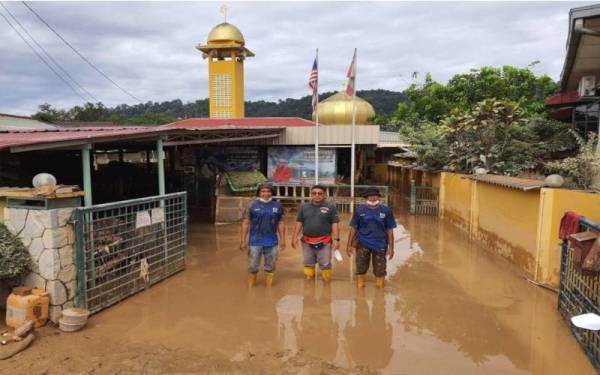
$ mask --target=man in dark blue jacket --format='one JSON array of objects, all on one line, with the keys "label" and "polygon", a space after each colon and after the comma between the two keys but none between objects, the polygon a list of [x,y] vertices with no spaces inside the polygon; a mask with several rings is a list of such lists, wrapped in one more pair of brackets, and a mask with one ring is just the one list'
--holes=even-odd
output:
[{"label": "man in dark blue jacket", "polygon": [[251,203],[244,213],[242,225],[240,245],[240,251],[248,251],[248,286],[251,287],[255,285],[257,276],[260,266],[261,258],[264,258],[265,281],[268,286],[272,285],[278,256],[279,250],[283,251],[286,247],[285,240],[285,228],[283,220],[284,210],[280,203],[273,199],[274,191],[274,187],[269,184],[263,184],[258,187],[257,193],[258,198]]},{"label": "man in dark blue jacket", "polygon": [[376,278],[376,284],[377,288],[383,288],[385,283],[386,269],[387,264],[386,259],[391,259],[394,255],[394,237],[393,230],[396,226],[395,218],[391,209],[380,203],[381,194],[377,188],[369,187],[362,196],[366,198],[366,204],[358,206],[355,210],[350,223],[350,229],[346,251],[350,257],[352,252],[356,250],[356,271],[358,288],[365,288],[365,276],[369,268],[369,264],[373,262],[373,272]]}]

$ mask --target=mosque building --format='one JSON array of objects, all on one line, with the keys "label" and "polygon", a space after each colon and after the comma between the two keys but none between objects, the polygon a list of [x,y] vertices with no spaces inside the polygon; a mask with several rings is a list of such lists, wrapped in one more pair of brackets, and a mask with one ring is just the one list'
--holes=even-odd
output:
[{"label": "mosque building", "polygon": [[[177,144],[175,168],[185,172],[183,188],[188,191],[189,202],[219,207],[216,221],[227,221],[219,211],[223,211],[229,196],[235,195],[235,188],[215,180],[215,176],[226,174],[232,176],[241,172],[257,171],[278,186],[309,186],[315,182],[314,148],[315,144],[315,127],[319,130],[319,181],[325,184],[349,184],[353,104],[353,99],[343,90],[319,102],[319,127],[315,126],[316,114],[313,114],[313,121],[294,117],[274,118],[245,117],[244,106],[245,95],[244,74],[245,59],[256,55],[246,47],[246,41],[240,29],[227,21],[214,26],[208,34],[207,42],[197,46],[208,66],[209,118],[198,118],[181,120],[165,127],[187,131],[190,135]],[[374,107],[364,99],[356,97],[356,163],[355,184],[374,182],[369,177],[375,175],[376,158],[384,149],[388,153],[396,148],[398,142],[382,142],[379,126],[370,124],[375,115]],[[231,132],[226,143],[220,145],[193,138],[194,130],[227,130]],[[214,196],[220,203],[207,202],[208,196]],[[231,209],[237,213],[239,204],[233,201]],[[380,168],[386,170],[382,162]]]}]

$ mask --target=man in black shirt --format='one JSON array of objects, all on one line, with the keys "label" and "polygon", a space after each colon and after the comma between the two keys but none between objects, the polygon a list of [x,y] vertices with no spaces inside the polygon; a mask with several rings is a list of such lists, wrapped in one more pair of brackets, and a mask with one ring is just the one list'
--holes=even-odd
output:
[{"label": "man in black shirt", "polygon": [[339,217],[335,205],[328,203],[325,198],[326,189],[320,185],[316,185],[311,188],[311,201],[302,205],[299,210],[293,235],[292,236],[292,247],[297,250],[299,242],[298,235],[302,230],[302,245],[304,265],[304,273],[307,279],[313,279],[315,276],[315,266],[318,262],[321,272],[321,276],[324,282],[331,282],[331,263],[332,251],[339,249]]}]

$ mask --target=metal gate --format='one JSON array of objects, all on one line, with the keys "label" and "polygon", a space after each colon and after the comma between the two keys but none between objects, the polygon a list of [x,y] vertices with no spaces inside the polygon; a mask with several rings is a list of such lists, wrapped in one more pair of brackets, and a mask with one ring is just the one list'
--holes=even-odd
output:
[{"label": "metal gate", "polygon": [[[561,314],[565,319],[576,339],[579,343],[595,368],[600,372],[600,331],[587,330],[574,326],[571,321],[572,316],[588,313],[594,313],[600,316],[600,275],[583,275],[581,271],[575,265],[573,261],[573,251],[569,246],[567,241],[563,241],[561,255],[561,262],[560,281],[558,301],[558,308]],[[580,231],[585,231],[592,230],[600,233],[600,225],[591,221],[583,218],[580,223]]]},{"label": "metal gate", "polygon": [[84,307],[94,313],[122,300],[135,293],[185,268],[187,232],[187,217],[186,192],[157,196],[123,201],[80,208],[76,209],[76,242],[77,290],[76,302],[79,307]]},{"label": "metal gate", "polygon": [[439,208],[439,188],[426,186],[416,186],[415,184],[411,185],[410,208],[410,213],[418,215],[429,215],[438,216]]}]

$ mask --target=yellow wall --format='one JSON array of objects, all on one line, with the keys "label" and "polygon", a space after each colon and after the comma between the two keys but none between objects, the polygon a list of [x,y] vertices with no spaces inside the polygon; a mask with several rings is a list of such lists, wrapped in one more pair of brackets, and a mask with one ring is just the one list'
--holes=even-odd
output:
[{"label": "yellow wall", "polygon": [[453,224],[466,231],[470,231],[471,199],[471,181],[462,177],[463,175],[445,172],[441,174],[440,185],[440,200],[439,204],[441,217],[453,223]]},{"label": "yellow wall", "polygon": [[547,189],[524,191],[468,180],[465,175],[445,172],[441,173],[431,173],[390,165],[388,183],[406,196],[410,196],[410,179],[440,188],[439,197],[440,217],[468,233],[470,238],[481,243],[489,250],[500,255],[519,268],[535,281],[555,287],[559,285],[560,259],[560,242],[558,235],[560,220],[566,211],[572,211],[600,224],[600,194],[595,194],[562,189]]},{"label": "yellow wall", "polygon": [[443,172],[441,178],[440,201],[441,216],[469,234],[469,237],[482,243],[486,249],[500,255],[533,277],[536,265],[538,216],[539,210],[539,191],[526,192],[519,190],[487,184],[470,180],[463,175]]},{"label": "yellow wall", "polygon": [[[209,58],[209,108],[210,118],[225,118],[219,113],[229,113],[228,118],[240,118],[244,117],[244,86],[243,63],[233,60],[220,60],[214,61]],[[218,106],[215,95],[215,80],[224,75],[228,75],[232,78],[229,87],[231,98],[231,106]]]},{"label": "yellow wall", "polygon": [[556,287],[559,283],[560,261],[560,246],[561,242],[558,238],[560,220],[566,211],[572,211],[600,224],[600,195],[596,194],[560,189],[542,189],[541,193],[539,215],[539,234],[537,252],[537,266],[535,274],[536,281],[552,285]]},{"label": "yellow wall", "polygon": [[505,258],[530,275],[534,275],[535,265],[540,190],[528,191],[529,192],[472,181],[472,189],[476,189],[472,209],[472,237],[484,244],[487,249],[497,253]]}]

